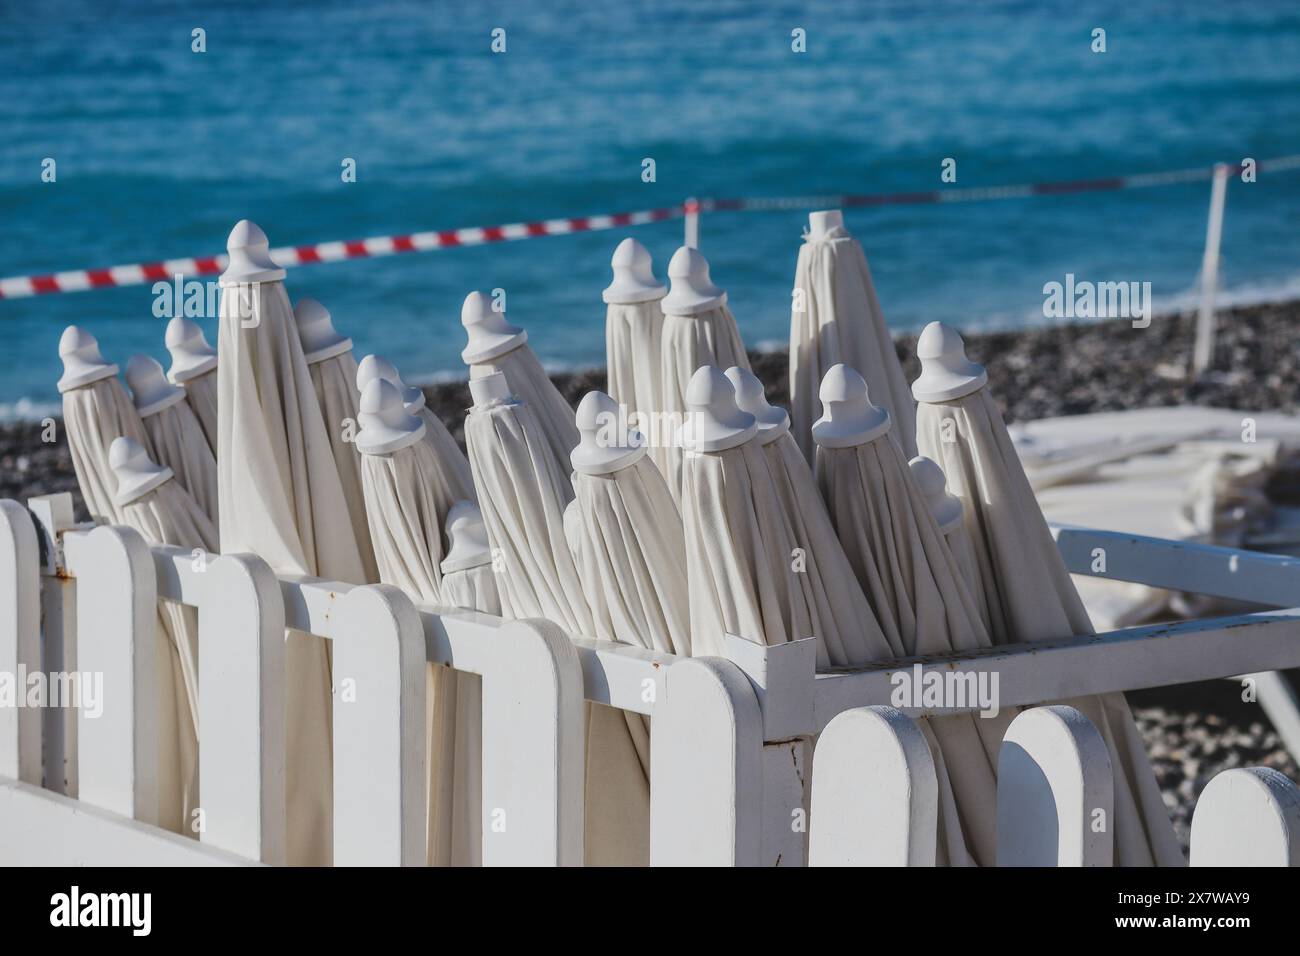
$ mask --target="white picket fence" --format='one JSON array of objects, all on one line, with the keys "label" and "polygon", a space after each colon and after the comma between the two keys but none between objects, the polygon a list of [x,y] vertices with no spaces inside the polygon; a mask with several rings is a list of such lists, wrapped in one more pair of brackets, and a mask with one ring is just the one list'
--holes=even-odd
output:
[{"label": "white picket fence", "polygon": [[[428,661],[482,676],[482,787],[484,863],[575,866],[583,860],[584,706],[592,701],[652,716],[651,863],[658,865],[934,864],[936,788],[929,752],[912,718],[961,712],[962,708],[894,710],[890,674],[900,669],[999,675],[1000,707],[1251,673],[1279,716],[1295,712],[1286,684],[1267,672],[1300,665],[1300,608],[1120,631],[1096,636],[817,674],[812,640],[768,648],[732,638],[725,658],[685,658],[568,636],[553,625],[417,605],[398,589],[275,575],[254,555],[199,555],[177,548],[150,547],[130,528],[74,527],[68,495],[0,502],[0,675],[79,671],[103,674],[103,714],[95,719],[77,708],[0,707],[0,864],[277,864],[285,857],[283,667],[285,627],[332,642],[336,689],[333,712],[335,864],[421,864],[425,861],[425,668]],[[1110,839],[1091,826],[1098,808],[1110,813],[1110,769],[1096,730],[1071,708],[1047,705],[1020,713],[1005,737],[999,767],[999,864],[1109,865]],[[162,598],[199,609],[201,832],[195,840],[156,827],[157,781],[154,669],[156,602]],[[1097,548],[1106,549],[1109,577],[1287,606],[1300,591],[1300,562],[1285,558],[1077,529],[1062,529],[1057,540],[1072,569],[1087,573]],[[1196,807],[1191,863],[1296,864],[1300,859],[1300,790],[1273,771],[1234,770],[1215,778]]]}]

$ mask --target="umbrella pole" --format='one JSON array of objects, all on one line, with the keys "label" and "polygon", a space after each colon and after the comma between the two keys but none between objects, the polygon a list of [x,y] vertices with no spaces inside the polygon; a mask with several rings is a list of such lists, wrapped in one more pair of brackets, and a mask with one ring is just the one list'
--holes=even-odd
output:
[{"label": "umbrella pole", "polygon": [[1217,291],[1220,244],[1226,196],[1227,179],[1230,168],[1227,164],[1220,163],[1215,166],[1213,179],[1205,248],[1201,273],[1201,300],[1198,313],[1193,358],[1193,375],[1198,376],[1209,368],[1214,357],[1215,323],[1214,303]]},{"label": "umbrella pole", "polygon": [[684,244],[688,248],[699,249],[700,201],[692,197],[684,201],[685,217]]}]

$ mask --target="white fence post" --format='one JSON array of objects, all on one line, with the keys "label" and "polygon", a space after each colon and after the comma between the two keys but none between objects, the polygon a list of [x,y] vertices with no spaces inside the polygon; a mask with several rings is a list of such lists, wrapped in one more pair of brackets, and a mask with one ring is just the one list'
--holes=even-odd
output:
[{"label": "white fence post", "polygon": [[[79,628],[76,643],[77,675],[61,682],[66,689],[92,680],[102,695],[98,717],[88,711],[84,698],[77,710],[78,798],[88,804],[146,823],[158,822],[158,790],[157,607],[155,567],[149,548],[137,531],[100,525],[87,533],[70,532],[63,536],[68,570],[77,578],[77,619],[85,626]],[[53,695],[54,675],[50,676]]]},{"label": "white fence post", "polygon": [[1201,272],[1201,299],[1198,312],[1193,357],[1193,372],[1198,375],[1208,369],[1213,362],[1216,333],[1216,324],[1214,303],[1217,292],[1220,245],[1226,195],[1226,188],[1230,167],[1220,162],[1214,169],[1205,247]]},{"label": "white fence post", "polygon": [[334,865],[423,865],[426,860],[428,776],[425,749],[426,652],[422,626],[411,600],[401,590],[384,584],[352,588],[339,602],[333,642]]},{"label": "white fence post", "polygon": [[482,811],[484,865],[582,866],[584,861],[584,818],[585,712],[582,671],[577,651],[559,627],[542,620],[503,622],[482,649],[493,657],[475,670],[483,676]]},{"label": "white fence post", "polygon": [[1190,846],[1190,866],[1300,866],[1300,788],[1278,771],[1266,768],[1240,768],[1221,772],[1213,778],[1200,795],[1193,816]]},{"label": "white fence post", "polygon": [[200,794],[205,826],[199,838],[205,843],[267,864],[283,864],[286,858],[284,664],[284,610],[278,581],[268,565],[255,555],[208,556],[199,601],[199,736]]},{"label": "white fence post", "polygon": [[41,709],[26,706],[27,676],[40,671],[40,606],[39,551],[33,517],[16,500],[0,500],[0,673],[12,676],[14,700],[0,703],[0,776],[37,785],[41,782]]},{"label": "white fence post", "polygon": [[734,663],[718,658],[691,658],[674,663],[665,677],[663,694],[655,706],[651,739],[651,864],[658,866],[756,866],[760,861],[762,762],[762,719],[756,697],[747,679]]},{"label": "white fence post", "polygon": [[918,725],[893,707],[877,706],[846,710],[834,718],[822,733],[816,745],[809,846],[809,866],[934,866],[936,858],[938,791],[936,772],[928,743]]},{"label": "white fence post", "polygon": [[1024,711],[1013,720],[1004,737],[999,756],[997,806],[997,866],[1111,866],[1113,853],[1113,780],[1106,745],[1099,732],[1080,711],[1065,705],[1049,705]]}]

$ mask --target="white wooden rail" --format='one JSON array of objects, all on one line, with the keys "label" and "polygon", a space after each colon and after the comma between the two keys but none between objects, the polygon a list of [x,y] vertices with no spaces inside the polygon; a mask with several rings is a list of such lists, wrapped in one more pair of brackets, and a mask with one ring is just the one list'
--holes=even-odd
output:
[{"label": "white wooden rail", "polygon": [[[0,708],[0,862],[283,862],[285,857],[283,677],[285,628],[332,642],[336,683],[357,691],[334,699],[334,852],[336,864],[417,864],[425,860],[424,672],[428,662],[483,676],[483,857],[486,864],[572,865],[583,861],[584,706],[590,700],[652,717],[651,862],[662,865],[933,864],[935,772],[913,718],[975,710],[979,706],[888,708],[897,671],[998,677],[1001,708],[1300,665],[1300,609],[1280,610],[816,674],[813,640],[766,649],[731,637],[725,658],[682,659],[628,646],[568,637],[553,625],[415,605],[397,589],[276,575],[257,557],[148,547],[128,528],[71,528],[66,495],[29,503],[0,502],[0,670],[96,670],[105,679],[104,715],[93,719],[80,710]],[[1066,708],[1046,707],[1019,716],[1004,742],[1000,862],[1103,866],[1110,861],[1085,816],[1107,808],[1108,785],[1084,720]],[[159,598],[199,608],[200,783],[205,826],[197,841],[153,827],[157,776],[155,748],[144,745],[156,706],[151,671]],[[1195,547],[1174,573],[1162,569],[1174,544],[1124,536],[1109,540],[1109,577],[1278,602],[1298,573],[1287,559]],[[1287,787],[1273,779],[1265,789],[1275,813],[1257,828],[1275,860],[1297,857],[1281,835],[1300,833]],[[1202,862],[1217,855],[1203,827],[1236,825],[1217,797],[1203,812]],[[1063,554],[1087,546],[1094,533],[1072,528],[1062,539]],[[815,776],[810,775],[812,741],[820,732]],[[1245,568],[1228,589],[1221,575]]]}]

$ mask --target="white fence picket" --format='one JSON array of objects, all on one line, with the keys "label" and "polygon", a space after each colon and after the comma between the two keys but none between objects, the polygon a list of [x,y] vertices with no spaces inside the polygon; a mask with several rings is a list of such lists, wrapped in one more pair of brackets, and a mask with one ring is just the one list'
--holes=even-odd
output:
[{"label": "white fence picket", "polygon": [[88,804],[149,824],[158,819],[158,703],[156,662],[158,651],[156,577],[151,552],[142,537],[132,529],[102,526],[88,532],[65,535],[66,567],[76,578],[77,620],[81,622],[76,641],[77,680],[102,681],[102,713],[97,717],[85,706],[77,709],[77,748],[78,798]]},{"label": "white fence picket", "polygon": [[1268,768],[1240,768],[1221,772],[1213,778],[1200,795],[1194,811],[1191,831],[1190,862],[1191,866],[1300,866],[1300,788],[1283,774]]},{"label": "white fence picket", "polygon": [[885,705],[847,710],[830,722],[817,741],[812,789],[809,866],[935,866],[936,857],[938,790],[935,767],[929,746],[918,725],[896,709]]},{"label": "white fence picket", "polygon": [[1078,709],[1064,705],[1052,705],[1025,710],[1014,719],[1005,734],[998,759],[997,837],[997,865],[1002,866],[1111,866],[1113,851],[1113,778],[1105,742],[1096,728]]},{"label": "white fence picket", "polygon": [[657,703],[651,737],[651,864],[659,866],[755,866],[760,862],[762,759],[763,730],[759,705],[747,678],[733,662],[715,658],[690,658],[675,663],[667,672],[663,694]]},{"label": "white fence picket", "polygon": [[41,781],[41,708],[27,706],[27,675],[37,673],[41,667],[40,636],[40,594],[38,542],[32,516],[19,504],[11,500],[0,500],[0,677],[10,679],[13,699],[0,702],[0,777],[36,784]]}]

